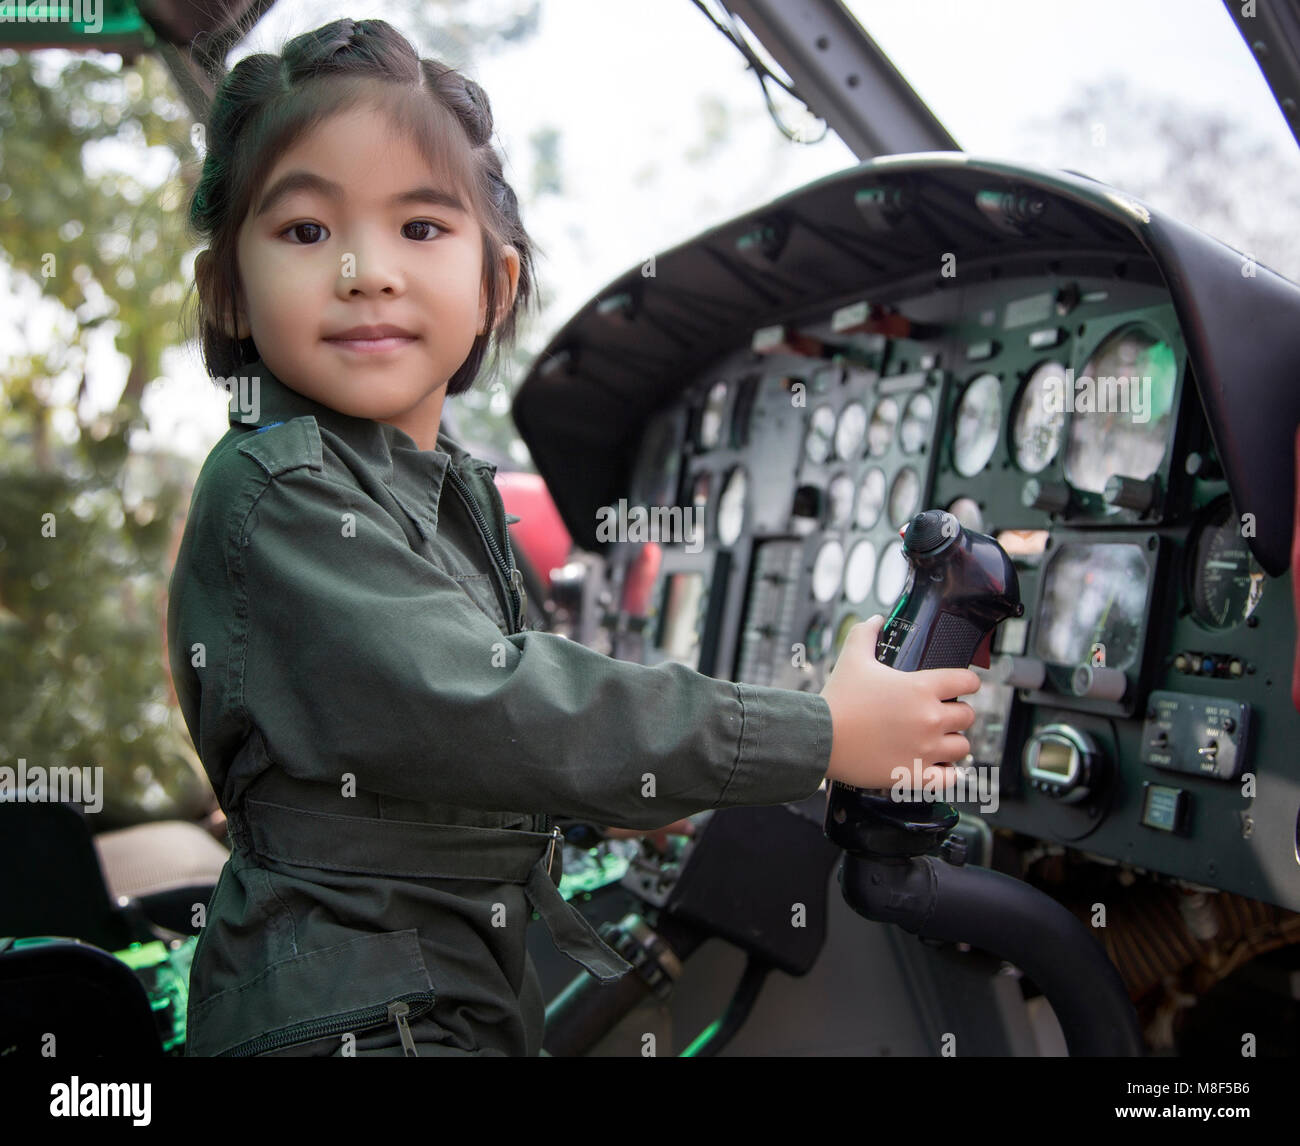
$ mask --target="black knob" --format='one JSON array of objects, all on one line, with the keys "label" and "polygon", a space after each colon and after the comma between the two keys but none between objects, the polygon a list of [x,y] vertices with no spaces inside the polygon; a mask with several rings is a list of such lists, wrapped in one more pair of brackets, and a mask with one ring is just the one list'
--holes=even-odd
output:
[{"label": "black knob", "polygon": [[1065,512],[1071,505],[1071,493],[1069,487],[1059,482],[1043,482],[1031,478],[1026,481],[1022,491],[1022,503],[1028,507],[1052,514]]},{"label": "black knob", "polygon": [[1149,510],[1154,503],[1159,489],[1154,478],[1138,479],[1120,475],[1110,475],[1105,485],[1103,495],[1105,500],[1110,504],[1142,512]]},{"label": "black knob", "polygon": [[903,538],[904,551],[913,554],[929,554],[938,552],[955,539],[961,531],[960,523],[954,515],[942,510],[928,510],[916,514],[911,520]]}]

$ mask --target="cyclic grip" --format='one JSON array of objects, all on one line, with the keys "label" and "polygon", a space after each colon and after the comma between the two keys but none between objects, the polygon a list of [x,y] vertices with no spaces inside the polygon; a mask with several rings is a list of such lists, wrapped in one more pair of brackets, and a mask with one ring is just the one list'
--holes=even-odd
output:
[{"label": "cyclic grip", "polygon": [[[926,510],[915,515],[902,532],[903,550],[912,570],[903,592],[880,632],[876,652],[877,660],[903,672],[977,664],[987,669],[992,634],[999,621],[1024,614],[1016,571],[1009,555],[993,537],[964,529],[955,516],[943,510]],[[831,842],[853,854],[896,856],[921,854],[936,847],[958,821],[957,811],[950,803],[891,800],[886,789],[869,790],[832,781],[824,830]],[[913,761],[899,761],[899,766],[911,769]]]}]

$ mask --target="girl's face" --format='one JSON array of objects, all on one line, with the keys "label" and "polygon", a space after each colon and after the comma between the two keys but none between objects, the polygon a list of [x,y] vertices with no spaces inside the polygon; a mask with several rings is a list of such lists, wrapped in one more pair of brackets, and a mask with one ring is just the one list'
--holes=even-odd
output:
[{"label": "girl's face", "polygon": [[[290,388],[342,413],[388,423],[406,432],[421,449],[434,449],[447,381],[466,358],[487,320],[480,227],[450,187],[440,186],[417,147],[376,110],[362,106],[332,116],[278,159],[238,233],[237,258],[246,309],[240,320],[240,337],[250,334],[269,369]],[[500,312],[504,316],[513,300],[519,266],[517,251],[506,245],[500,267],[510,286]],[[370,344],[341,338],[355,327],[393,326],[403,333]]]}]

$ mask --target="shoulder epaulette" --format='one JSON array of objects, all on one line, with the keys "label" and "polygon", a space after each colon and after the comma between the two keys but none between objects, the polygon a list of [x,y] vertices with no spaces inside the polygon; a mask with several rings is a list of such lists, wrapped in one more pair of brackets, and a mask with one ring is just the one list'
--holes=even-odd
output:
[{"label": "shoulder epaulette", "polygon": [[293,469],[308,466],[314,469],[323,469],[322,444],[317,421],[312,415],[303,415],[284,422],[272,423],[246,435],[237,447],[240,452],[254,459],[273,477]]}]

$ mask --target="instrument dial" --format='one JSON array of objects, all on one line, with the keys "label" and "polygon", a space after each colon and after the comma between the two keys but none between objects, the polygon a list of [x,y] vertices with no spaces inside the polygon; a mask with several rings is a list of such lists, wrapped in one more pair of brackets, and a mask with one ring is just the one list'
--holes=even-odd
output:
[{"label": "instrument dial", "polygon": [[1201,527],[1190,547],[1193,555],[1193,571],[1190,598],[1195,618],[1207,627],[1216,630],[1228,630],[1244,622],[1258,607],[1264,588],[1265,574],[1254,559],[1229,500],[1223,499]]},{"label": "instrument dial", "polygon": [[1114,332],[1103,341],[1085,365],[1081,376],[1076,379],[1064,466],[1066,478],[1074,488],[1102,494],[1111,475],[1141,480],[1155,474],[1164,459],[1177,377],[1177,362],[1171,344],[1136,324]]},{"label": "instrument dial", "polygon": [[913,454],[919,452],[930,438],[934,412],[934,401],[927,392],[918,392],[908,400],[899,429],[901,447],[904,453]]},{"label": "instrument dial", "polygon": [[907,465],[896,475],[889,496],[890,522],[898,529],[912,516],[919,501],[921,486],[921,480],[916,470]]},{"label": "instrument dial", "polygon": [[878,521],[886,500],[886,480],[884,471],[874,466],[865,475],[859,488],[856,507],[855,520],[856,528],[864,530],[873,528]]},{"label": "instrument dial", "polygon": [[834,443],[837,456],[846,460],[854,460],[861,456],[862,447],[866,431],[867,419],[865,407],[860,402],[850,402],[841,412],[835,431]]},{"label": "instrument dial", "polygon": [[1049,465],[1058,452],[1064,426],[1063,397],[1066,368],[1059,362],[1049,360],[1036,368],[1021,391],[1013,417],[1013,438],[1017,465],[1027,473],[1039,473]]},{"label": "instrument dial", "polygon": [[875,577],[877,560],[875,547],[869,540],[860,540],[850,551],[845,568],[844,583],[845,596],[851,603],[858,604],[865,600],[871,590]]},{"label": "instrument dial", "polygon": [[973,380],[963,394],[956,412],[956,424],[953,450],[954,466],[961,476],[971,477],[982,470],[992,457],[998,442],[1002,416],[1000,380],[994,375],[988,372]]},{"label": "instrument dial", "polygon": [[830,406],[824,405],[816,408],[813,412],[805,443],[805,454],[808,460],[817,464],[822,464],[830,457],[836,422],[834,412]]},{"label": "instrument dial", "polygon": [[947,508],[947,512],[953,514],[964,528],[977,532],[984,532],[984,527],[982,513],[977,502],[969,497],[958,497]]},{"label": "instrument dial", "polygon": [[899,417],[899,405],[892,397],[885,397],[879,401],[874,411],[867,431],[868,443],[868,451],[871,456],[880,456],[887,452],[890,446]]},{"label": "instrument dial", "polygon": [[834,527],[846,526],[853,514],[854,506],[854,483],[847,474],[840,474],[832,479],[828,487],[829,517],[829,524]]},{"label": "instrument dial", "polygon": [[842,545],[836,540],[831,539],[824,542],[816,556],[812,573],[812,594],[817,601],[824,603],[834,600],[840,593],[844,564],[844,551]]},{"label": "instrument dial", "polygon": [[745,517],[747,494],[747,474],[743,467],[737,466],[729,474],[718,502],[717,513],[717,532],[720,543],[725,547],[733,546],[742,533]]}]

